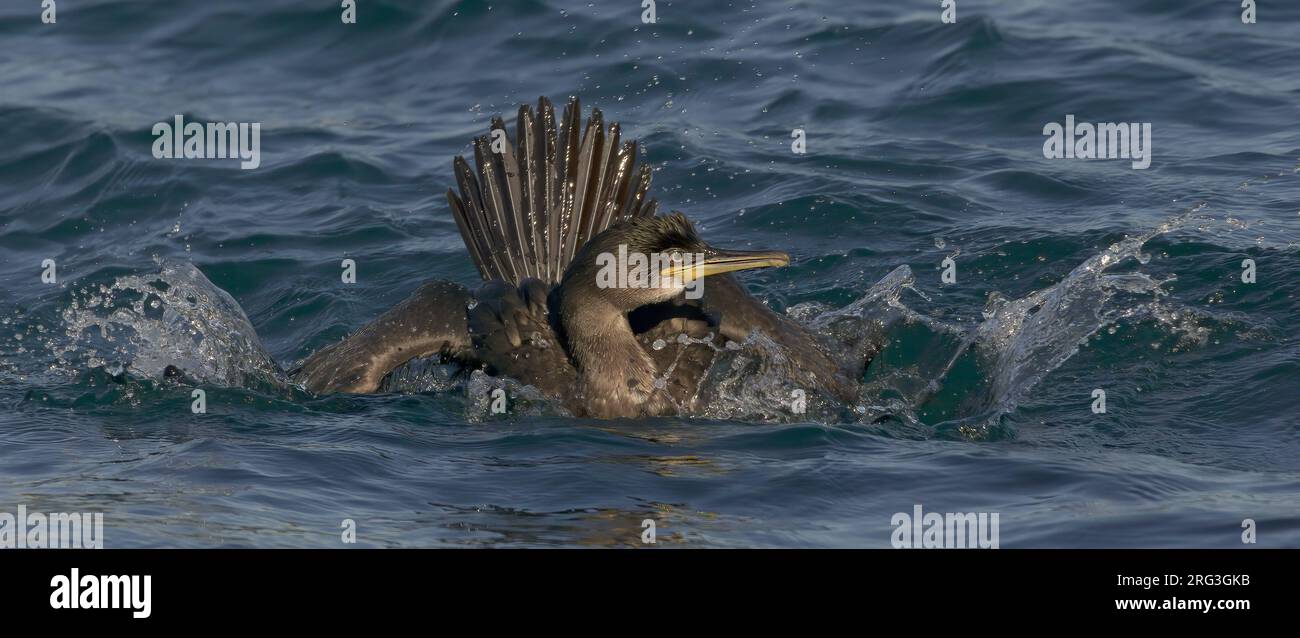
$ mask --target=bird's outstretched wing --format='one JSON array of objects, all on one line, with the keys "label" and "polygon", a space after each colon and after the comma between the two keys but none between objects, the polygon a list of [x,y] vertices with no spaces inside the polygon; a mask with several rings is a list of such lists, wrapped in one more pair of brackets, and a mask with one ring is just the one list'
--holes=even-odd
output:
[{"label": "bird's outstretched wing", "polygon": [[368,393],[376,391],[385,375],[398,366],[415,358],[439,355],[458,358],[464,357],[470,351],[470,338],[467,326],[467,310],[471,297],[464,287],[453,283],[436,281],[423,284],[409,297],[342,341],[321,349],[308,358],[300,368],[290,373],[293,379],[315,393],[341,392]]},{"label": "bird's outstretched wing", "polygon": [[637,142],[620,143],[620,126],[615,122],[606,127],[600,109],[594,109],[579,137],[581,112],[578,99],[571,98],[558,124],[551,101],[542,96],[536,113],[527,105],[520,106],[513,145],[499,116],[492,119],[490,135],[474,139],[474,169],[459,155],[453,163],[460,194],[449,188],[447,198],[463,239],[484,281],[499,279],[518,287],[529,277],[548,285],[558,283],[575,254],[589,239],[616,222],[638,216],[654,216],[658,203],[646,198],[652,176],[648,164],[636,169]]},{"label": "bird's outstretched wing", "polygon": [[851,400],[854,395],[855,380],[864,372],[866,361],[842,361],[832,355],[827,347],[796,321],[774,311],[751,294],[730,274],[709,277],[706,281],[702,302],[702,311],[718,319],[720,333],[729,340],[743,342],[755,331],[759,331],[783,349],[791,369],[812,384],[826,389],[842,400]]}]

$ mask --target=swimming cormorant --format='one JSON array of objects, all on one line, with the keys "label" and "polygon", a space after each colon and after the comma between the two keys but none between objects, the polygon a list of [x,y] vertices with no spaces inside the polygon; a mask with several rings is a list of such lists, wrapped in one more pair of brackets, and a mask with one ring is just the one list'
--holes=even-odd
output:
[{"label": "swimming cormorant", "polygon": [[[604,125],[601,111],[594,108],[579,138],[581,112],[577,98],[571,99],[558,123],[550,101],[542,97],[535,113],[528,105],[520,106],[513,145],[499,116],[492,119],[491,134],[474,140],[475,170],[459,155],[453,162],[459,193],[448,189],[450,208],[467,248],[484,281],[473,293],[453,282],[427,282],[405,300],[342,341],[314,353],[292,376],[312,392],[376,393],[388,373],[414,358],[438,357],[531,385],[578,416],[609,418],[700,413],[709,398],[702,384],[716,355],[732,342],[743,343],[757,331],[777,347],[779,362],[799,386],[850,402],[866,361],[840,360],[799,324],[755,299],[730,273],[737,270],[788,265],[789,257],[782,252],[722,250],[705,243],[682,213],[657,216],[657,201],[646,198],[652,174],[647,164],[636,170],[637,142],[620,143],[619,124]],[[615,256],[636,254],[664,258],[626,282],[601,269],[625,264]],[[687,294],[697,284],[703,296]]]}]

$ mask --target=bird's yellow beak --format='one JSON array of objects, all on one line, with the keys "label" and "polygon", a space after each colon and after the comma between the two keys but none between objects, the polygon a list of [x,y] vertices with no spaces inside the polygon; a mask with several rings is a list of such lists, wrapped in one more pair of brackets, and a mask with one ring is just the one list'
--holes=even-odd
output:
[{"label": "bird's yellow beak", "polygon": [[703,260],[694,260],[679,264],[675,263],[661,270],[660,275],[666,278],[671,278],[686,282],[707,276],[743,270],[772,267],[783,267],[789,265],[791,259],[787,253],[779,251],[743,251],[710,249],[703,253]]}]

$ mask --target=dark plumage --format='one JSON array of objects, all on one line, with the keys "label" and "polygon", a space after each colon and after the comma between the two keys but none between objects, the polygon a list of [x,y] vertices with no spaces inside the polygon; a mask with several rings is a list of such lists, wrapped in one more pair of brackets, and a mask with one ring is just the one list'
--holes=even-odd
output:
[{"label": "dark plumage", "polygon": [[[453,164],[460,193],[447,192],[452,214],[484,282],[472,295],[458,285],[442,282],[425,284],[415,294],[351,336],[312,355],[293,375],[313,392],[375,392],[388,372],[413,358],[436,356],[530,384],[579,415],[605,418],[698,413],[708,396],[700,396],[703,379],[719,350],[729,341],[744,342],[756,329],[781,347],[783,363],[802,386],[850,401],[865,362],[837,362],[804,328],[750,296],[730,271],[788,264],[785,253],[719,250],[704,242],[684,214],[656,216],[657,202],[646,198],[652,173],[646,165],[636,169],[636,142],[619,145],[619,125],[604,126],[600,110],[594,110],[580,139],[578,100],[570,100],[559,129],[550,103],[542,97],[536,114],[521,106],[513,147],[499,118],[492,120],[493,136],[474,140],[476,171],[458,156]],[[662,286],[606,286],[611,257],[621,254],[703,257],[703,262],[661,262],[638,272],[659,275]],[[702,285],[703,298],[687,299],[682,286]]]}]

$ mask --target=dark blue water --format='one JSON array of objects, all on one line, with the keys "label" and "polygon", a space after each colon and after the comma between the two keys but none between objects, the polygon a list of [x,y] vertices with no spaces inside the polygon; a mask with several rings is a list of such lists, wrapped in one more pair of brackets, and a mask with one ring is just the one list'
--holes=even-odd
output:
[{"label": "dark blue water", "polygon": [[[1300,546],[1300,6],[1261,1],[1257,24],[1242,24],[1236,0],[958,2],[956,25],[941,23],[939,2],[657,3],[658,24],[642,25],[639,2],[360,2],[358,24],[342,25],[337,3],[296,0],[232,2],[58,2],[57,24],[41,24],[39,3],[4,2],[0,18],[0,511],[104,512],[108,547],[340,546],[340,520],[355,519],[361,546],[640,546],[641,520],[656,519],[660,546],[888,546],[894,512],[999,512],[1001,546],[1241,547],[1242,519],[1256,520],[1259,546]],[[472,283],[476,276],[446,206],[452,161],[498,112],[511,118],[519,103],[578,94],[644,142],[661,204],[686,212],[714,244],[789,249],[795,264],[743,278],[776,308],[847,305],[902,265],[914,273],[911,287],[884,286],[895,316],[857,418],[835,423],[760,423],[748,418],[584,421],[541,409],[485,418],[470,390],[320,398],[254,378],[260,352],[238,329],[240,307],[269,357],[285,368],[359,327],[431,277]],[[240,171],[238,162],[153,159],[151,128],[179,113],[194,121],[261,122],[262,166]],[[1085,122],[1151,122],[1153,160],[1146,171],[1115,161],[1043,158],[1043,127],[1070,114]],[[173,289],[185,291],[189,264],[233,298],[232,311],[214,294],[184,321],[163,325],[124,291],[164,269]],[[173,381],[151,374],[172,358],[190,363],[199,381]],[[339,262],[357,260],[358,283],[341,283]],[[194,383],[206,391],[207,414],[190,412]],[[807,154],[790,152],[794,128],[807,131]],[[45,259],[57,263],[57,284],[40,280]],[[1092,412],[1094,389],[1106,390],[1107,412]],[[956,283],[940,281],[944,258],[956,264]],[[1243,259],[1255,260],[1256,282],[1242,283]],[[961,344],[974,341],[980,354],[953,359]]]}]

